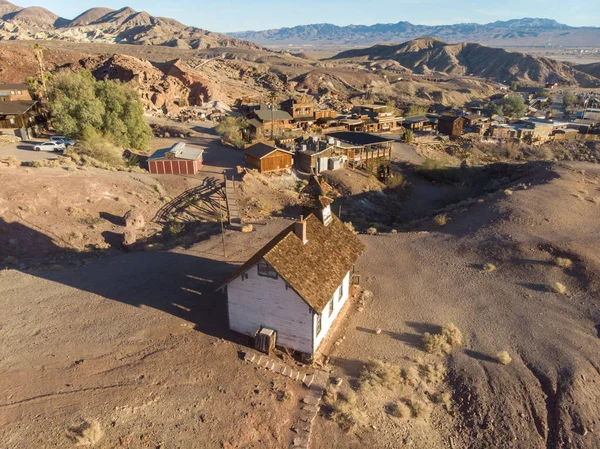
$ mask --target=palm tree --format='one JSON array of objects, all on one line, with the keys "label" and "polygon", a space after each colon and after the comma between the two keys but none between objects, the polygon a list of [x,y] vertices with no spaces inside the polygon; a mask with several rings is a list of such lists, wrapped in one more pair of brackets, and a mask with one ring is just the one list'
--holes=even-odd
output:
[{"label": "palm tree", "polygon": [[275,141],[274,140],[274,131],[275,123],[274,116],[275,106],[277,98],[277,94],[275,91],[271,91],[268,95],[269,103],[271,107],[271,119],[272,117],[271,126],[271,140]]},{"label": "palm tree", "polygon": [[44,48],[40,44],[36,43],[32,46],[33,53],[38,63],[39,69],[39,78],[41,82],[42,86],[42,93],[40,96],[43,100],[46,95],[46,77],[44,67],[43,54]]}]

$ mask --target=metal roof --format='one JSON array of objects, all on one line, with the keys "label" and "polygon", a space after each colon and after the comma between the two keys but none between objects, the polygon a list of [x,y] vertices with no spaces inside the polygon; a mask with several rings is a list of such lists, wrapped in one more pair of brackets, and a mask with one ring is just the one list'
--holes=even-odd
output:
[{"label": "metal roof", "polygon": [[0,84],[0,91],[11,90],[28,90],[28,85],[24,83],[8,83],[6,84]]},{"label": "metal roof", "polygon": [[281,151],[285,153],[292,154],[291,152],[263,143],[258,143],[246,149],[245,153],[249,155],[258,159],[261,159],[272,153],[276,151]]},{"label": "metal roof", "polygon": [[157,160],[162,159],[167,157],[167,153],[171,153],[176,159],[191,160],[195,161],[199,159],[202,155],[204,151],[203,149],[195,148],[186,146],[185,142],[178,142],[172,146],[173,147],[158,150],[149,157],[148,160]]},{"label": "metal roof", "polygon": [[327,137],[332,137],[339,140],[355,145],[371,145],[393,141],[389,139],[378,136],[372,134],[360,132],[333,132],[335,133],[328,134]]}]

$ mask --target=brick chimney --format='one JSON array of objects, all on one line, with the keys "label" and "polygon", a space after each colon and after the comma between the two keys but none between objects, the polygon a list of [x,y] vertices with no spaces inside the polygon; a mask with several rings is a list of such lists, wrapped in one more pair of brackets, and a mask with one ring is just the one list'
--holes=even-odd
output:
[{"label": "brick chimney", "polygon": [[299,221],[294,223],[294,232],[299,239],[301,240],[303,244],[306,244],[308,240],[307,239],[307,231],[306,222],[303,218],[303,216],[301,216]]}]

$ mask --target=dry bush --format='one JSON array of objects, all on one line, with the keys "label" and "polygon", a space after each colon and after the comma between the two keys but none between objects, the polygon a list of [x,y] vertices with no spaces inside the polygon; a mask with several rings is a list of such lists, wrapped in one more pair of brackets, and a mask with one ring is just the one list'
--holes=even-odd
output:
[{"label": "dry bush", "polygon": [[556,282],[550,286],[551,290],[556,293],[559,294],[565,294],[567,293],[567,289],[566,286],[559,282]]},{"label": "dry bush", "polygon": [[496,270],[496,266],[490,263],[487,263],[483,265],[483,271],[488,272],[492,272]]},{"label": "dry bush", "polygon": [[448,220],[447,218],[447,214],[439,214],[434,217],[434,221],[438,226],[442,227],[446,225]]},{"label": "dry bush", "polygon": [[378,231],[377,230],[375,227],[370,227],[367,231],[368,234],[371,235],[376,235]]},{"label": "dry bush", "polygon": [[386,407],[386,411],[391,415],[395,417],[405,419],[411,417],[411,410],[406,403],[402,401],[397,401],[399,402],[395,402],[389,403]]},{"label": "dry bush", "polygon": [[105,165],[111,168],[120,168],[124,167],[124,160],[122,156],[122,151],[117,148],[109,139],[93,129],[89,128],[85,132],[83,137],[77,146],[69,148],[70,149],[64,153],[69,156],[76,155],[81,156],[81,161],[88,163],[90,165],[96,166],[92,160],[99,162],[101,166],[97,168],[101,168]]},{"label": "dry bush", "polygon": [[446,339],[448,343],[452,346],[458,346],[462,345],[463,337],[461,331],[452,323],[448,323],[442,327],[442,334]]},{"label": "dry bush", "polygon": [[507,351],[501,351],[496,354],[496,359],[499,363],[503,365],[507,365],[511,363],[512,359]]},{"label": "dry bush", "polygon": [[451,406],[451,394],[448,392],[437,392],[439,393],[435,393],[432,397],[434,403],[442,404],[446,410],[450,410]]},{"label": "dry bush", "polygon": [[425,383],[432,384],[437,384],[443,381],[445,378],[447,371],[444,365],[440,363],[426,363],[420,360],[418,362],[417,370],[419,378],[423,380]]},{"label": "dry bush", "polygon": [[426,332],[423,336],[423,343],[425,351],[432,354],[442,356],[450,353],[452,348],[448,343],[443,335],[439,334],[431,334]]},{"label": "dry bush", "polygon": [[326,416],[338,424],[344,431],[349,432],[362,424],[364,420],[364,416],[357,405],[357,401],[356,394],[349,388],[342,392],[338,387],[332,385],[326,392],[323,398],[323,402],[327,410]]},{"label": "dry bush", "polygon": [[352,222],[344,222],[344,224],[348,230],[349,230],[353,233],[356,234],[356,231],[354,226]]},{"label": "dry bush", "polygon": [[419,418],[426,419],[430,414],[431,410],[430,405],[423,401],[411,399],[409,402],[409,405],[412,410],[413,415],[415,418]]},{"label": "dry bush", "polygon": [[277,400],[281,402],[288,402],[292,399],[293,395],[289,390],[282,390],[278,392],[277,396]]},{"label": "dry bush", "polygon": [[421,384],[421,378],[419,370],[416,366],[412,365],[407,368],[403,368],[400,374],[405,383],[414,387],[415,387]]},{"label": "dry bush", "polygon": [[169,233],[174,236],[178,235],[183,232],[185,227],[184,223],[173,221],[167,225]]},{"label": "dry bush", "polygon": [[555,259],[555,263],[558,267],[565,268],[571,268],[573,265],[573,263],[571,259],[567,258],[558,257]]},{"label": "dry bush", "polygon": [[435,334],[425,333],[423,337],[423,343],[425,351],[432,354],[442,356],[450,353],[453,346],[461,346],[463,338],[461,331],[452,323],[448,323],[442,327],[442,331],[441,334]]},{"label": "dry bush", "polygon": [[402,371],[399,366],[390,364],[379,360],[370,360],[364,365],[359,378],[359,384],[361,389],[365,389],[371,387],[385,387],[391,389],[401,384],[404,379],[402,375]]},{"label": "dry bush", "polygon": [[92,423],[86,421],[79,426],[67,429],[67,438],[74,442],[76,446],[94,446],[101,440],[104,435],[104,433],[99,423],[95,421],[91,422]]},{"label": "dry bush", "polygon": [[506,196],[511,196],[513,195],[513,191],[510,189],[505,189],[504,192]]},{"label": "dry bush", "polygon": [[60,166],[60,161],[57,159],[41,159],[43,160],[38,160],[31,162],[31,167],[36,168],[59,168]]}]

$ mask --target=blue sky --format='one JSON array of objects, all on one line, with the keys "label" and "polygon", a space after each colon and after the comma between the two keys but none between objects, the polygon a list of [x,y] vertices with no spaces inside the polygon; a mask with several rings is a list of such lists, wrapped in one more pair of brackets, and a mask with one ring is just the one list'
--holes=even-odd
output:
[{"label": "blue sky", "polygon": [[435,25],[468,22],[486,23],[498,20],[527,17],[539,17],[555,19],[560,22],[575,26],[600,26],[600,0],[590,0],[571,2],[563,0],[505,0],[501,1],[479,0],[277,0],[179,0],[175,1],[131,0],[10,0],[21,6],[42,6],[66,18],[72,18],[90,7],[103,6],[117,9],[127,5],[139,11],[144,10],[153,15],[171,17],[183,23],[214,31],[225,32],[276,28],[315,23],[333,23],[339,25],[358,24],[391,23],[405,20],[417,24]]}]

